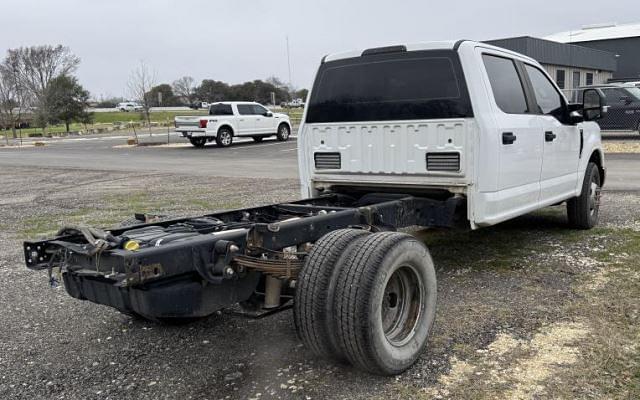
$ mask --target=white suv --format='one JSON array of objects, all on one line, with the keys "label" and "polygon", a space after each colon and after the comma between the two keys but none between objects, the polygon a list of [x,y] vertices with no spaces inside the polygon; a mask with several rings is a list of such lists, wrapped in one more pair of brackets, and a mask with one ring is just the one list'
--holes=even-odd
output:
[{"label": "white suv", "polygon": [[137,111],[142,111],[143,107],[139,104],[135,102],[121,102],[115,107],[120,111],[124,112]]}]

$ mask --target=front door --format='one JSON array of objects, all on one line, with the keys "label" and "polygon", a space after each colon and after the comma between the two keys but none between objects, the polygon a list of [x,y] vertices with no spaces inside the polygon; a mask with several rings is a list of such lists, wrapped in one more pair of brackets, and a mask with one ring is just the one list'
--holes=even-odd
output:
[{"label": "front door", "polygon": [[273,134],[276,132],[273,126],[273,117],[267,116],[268,110],[264,107],[258,104],[253,105],[254,114],[256,118],[256,131],[261,134]]},{"label": "front door", "polygon": [[544,141],[543,161],[541,176],[541,192],[540,196],[541,202],[546,205],[555,203],[574,196],[576,187],[580,147],[580,129],[575,125],[569,124],[566,108],[566,101],[559,91],[543,71],[533,65],[525,64],[525,69],[532,87],[538,114],[537,118],[540,128],[540,134]]}]

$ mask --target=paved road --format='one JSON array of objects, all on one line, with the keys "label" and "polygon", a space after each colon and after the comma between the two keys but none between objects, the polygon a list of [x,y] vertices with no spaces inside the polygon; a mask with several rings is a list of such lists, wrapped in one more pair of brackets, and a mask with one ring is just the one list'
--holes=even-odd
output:
[{"label": "paved road", "polygon": [[[75,138],[47,141],[44,147],[0,148],[0,165],[64,167],[117,171],[152,171],[185,174],[215,176],[276,178],[297,178],[296,139],[292,138],[286,142],[281,142],[274,139],[267,139],[258,144],[249,139],[237,139],[231,148],[219,148],[213,143],[202,149],[196,149],[183,139],[176,136],[170,136],[171,145],[155,146],[129,147],[125,145],[126,137],[118,136],[112,136],[101,138]],[[157,142],[166,140],[166,134],[154,136],[151,140]],[[141,142],[150,141],[147,136],[141,135]]]},{"label": "paved road", "polygon": [[[66,167],[118,171],[151,171],[208,176],[247,177],[272,178],[297,178],[297,154],[295,137],[286,143],[270,139],[256,145],[251,139],[238,139],[231,148],[218,148],[215,144],[211,144],[202,149],[195,149],[183,139],[172,134],[169,146],[128,147],[124,145],[126,137],[114,135],[106,137],[82,138],[72,138],[47,141],[45,147],[4,148],[0,147],[0,165]],[[640,190],[640,154],[609,154],[606,156],[608,172],[607,190]],[[151,138],[141,134],[141,142],[156,142],[166,140],[166,134],[158,134]]]}]

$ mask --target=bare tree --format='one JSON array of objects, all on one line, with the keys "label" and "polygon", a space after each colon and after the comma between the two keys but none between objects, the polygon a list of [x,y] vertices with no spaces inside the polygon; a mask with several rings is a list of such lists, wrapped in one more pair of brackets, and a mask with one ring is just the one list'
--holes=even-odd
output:
[{"label": "bare tree", "polygon": [[64,75],[71,75],[80,63],[80,59],[72,53],[69,48],[61,45],[53,46],[47,45],[24,47],[8,50],[3,64],[12,78],[16,93],[19,98],[19,110],[28,108],[34,111],[36,121],[41,121],[43,129],[46,125],[48,108],[45,102],[44,94],[51,80]]},{"label": "bare tree", "polygon": [[149,133],[151,134],[150,110],[152,102],[152,96],[150,92],[152,88],[156,85],[156,73],[149,68],[142,60],[137,68],[133,70],[130,76],[128,84],[129,95],[135,100],[139,102],[143,109],[143,112],[148,125]]},{"label": "bare tree", "polygon": [[[16,131],[16,127],[21,121],[26,103],[23,89],[19,81],[18,72],[18,66],[13,63],[11,59],[5,59],[0,66],[0,127],[5,128],[11,127],[13,138],[17,138]],[[8,135],[5,135],[5,139],[8,145]]]},{"label": "bare tree", "polygon": [[195,93],[196,87],[194,78],[189,76],[185,76],[173,82],[172,85],[173,91],[185,104],[190,105],[195,101]]},{"label": "bare tree", "polygon": [[71,53],[70,48],[60,45],[55,46],[47,45],[42,46],[20,47],[22,48],[8,50],[7,55],[7,62],[17,66],[17,71],[19,82],[23,87],[37,98],[41,98],[49,83],[53,79],[63,75],[71,75],[76,69],[80,62],[80,58]]}]

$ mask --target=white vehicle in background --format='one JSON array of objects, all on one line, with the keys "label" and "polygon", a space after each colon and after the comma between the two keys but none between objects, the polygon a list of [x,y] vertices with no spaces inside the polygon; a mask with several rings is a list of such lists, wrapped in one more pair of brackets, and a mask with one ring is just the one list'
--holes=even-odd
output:
[{"label": "white vehicle in background", "polygon": [[206,102],[202,102],[198,101],[200,102],[196,102],[189,105],[190,108],[195,109],[206,109],[210,107],[210,103]]},{"label": "white vehicle in background", "polygon": [[297,98],[284,104],[284,107],[291,108],[301,108],[305,106],[303,99],[299,98]]},{"label": "white vehicle in background", "polygon": [[143,110],[143,106],[138,103],[134,102],[120,102],[116,107],[119,111],[126,112],[130,112],[141,111]]},{"label": "white vehicle in background", "polygon": [[210,104],[208,116],[175,116],[175,131],[188,138],[194,147],[204,147],[207,142],[215,141],[219,147],[227,147],[232,144],[234,137],[251,137],[256,142],[262,141],[265,137],[276,136],[279,141],[288,141],[292,128],[289,117],[285,114],[273,113],[262,105],[254,102],[221,102]]}]

